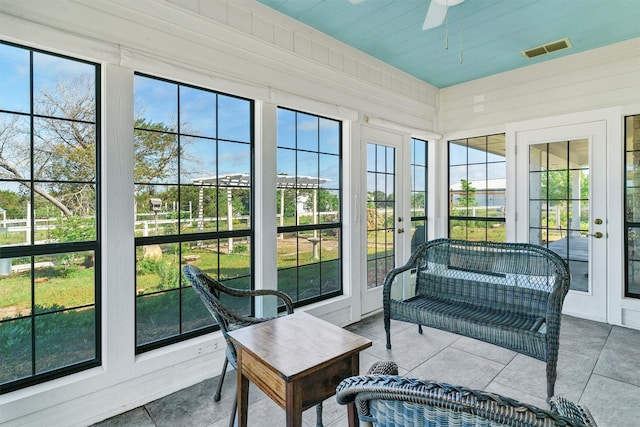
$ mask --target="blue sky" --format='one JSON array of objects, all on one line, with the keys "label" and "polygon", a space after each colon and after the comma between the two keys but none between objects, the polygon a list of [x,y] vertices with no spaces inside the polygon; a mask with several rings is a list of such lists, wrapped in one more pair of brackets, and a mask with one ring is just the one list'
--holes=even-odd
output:
[{"label": "blue sky", "polygon": [[189,174],[184,174],[182,178],[185,182],[189,182],[194,178],[209,177],[217,174],[238,173],[250,173],[251,109],[250,101],[178,84],[136,75],[134,89],[135,117],[144,118],[153,123],[163,123],[172,130],[177,129],[179,115],[181,134],[194,135],[189,137],[181,136],[181,143],[183,150],[181,169]]},{"label": "blue sky", "polygon": [[[179,118],[181,122],[181,132],[194,136],[182,139],[186,153],[183,169],[192,171],[199,176],[232,173],[250,173],[251,111],[251,101],[161,80],[139,76],[134,77],[134,111],[136,117],[142,117],[154,123],[163,123],[171,129],[177,129]],[[317,176],[327,181],[326,188],[339,188],[339,157],[340,125],[338,121],[283,109],[278,109],[278,146],[297,149],[297,155],[292,156],[279,153],[278,172],[294,175]],[[30,113],[30,50],[0,43],[0,110],[24,113]],[[33,80],[35,95],[45,86],[49,92],[55,93],[54,83],[61,80],[69,81],[82,76],[93,76],[94,65],[34,51],[33,56]],[[13,120],[17,115],[0,113],[0,120]],[[216,154],[215,137],[219,141]],[[23,172],[28,173],[29,167],[25,165]]]}]

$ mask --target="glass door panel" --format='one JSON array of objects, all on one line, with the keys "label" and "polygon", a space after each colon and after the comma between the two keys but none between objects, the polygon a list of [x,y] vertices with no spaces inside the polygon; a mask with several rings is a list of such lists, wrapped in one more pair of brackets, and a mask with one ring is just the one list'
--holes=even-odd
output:
[{"label": "glass door panel", "polygon": [[625,297],[640,298],[640,115],[625,117],[625,132],[626,136],[625,153],[625,239],[626,256],[625,261],[626,266],[625,289]]},{"label": "glass door panel", "polygon": [[568,263],[571,275],[570,289],[564,303],[563,312],[580,317],[603,321],[607,320],[608,248],[607,221],[607,184],[606,161],[607,154],[606,125],[604,120],[559,126],[543,126],[537,129],[516,131],[517,157],[517,182],[518,194],[517,239],[544,246],[555,252]]},{"label": "glass door panel", "polygon": [[545,246],[557,253],[568,262],[572,273],[571,289],[586,292],[589,287],[589,270],[588,266],[589,252],[589,146],[587,139],[529,145],[530,166],[529,193],[530,217],[529,215],[530,242]]},{"label": "glass door panel", "polygon": [[396,148],[374,143],[367,143],[367,150],[367,288],[371,289],[382,285],[387,274],[395,265],[394,261],[395,253],[395,183],[396,179],[395,168]]}]

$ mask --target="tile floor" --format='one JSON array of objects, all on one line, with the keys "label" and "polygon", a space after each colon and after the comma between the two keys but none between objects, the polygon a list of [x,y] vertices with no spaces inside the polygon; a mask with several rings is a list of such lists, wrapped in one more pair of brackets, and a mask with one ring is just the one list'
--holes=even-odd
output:
[{"label": "tile floor", "polygon": [[[373,341],[373,346],[361,353],[361,372],[365,372],[375,360],[394,360],[398,363],[401,375],[436,380],[494,392],[545,408],[546,386],[545,363],[493,345],[426,327],[423,335],[418,335],[416,325],[392,321],[392,350],[385,349],[382,315],[378,314],[346,328]],[[600,427],[639,426],[640,419],[640,331],[564,316],[561,331],[558,376],[555,392],[588,407]],[[199,426],[216,427],[228,425],[235,385],[235,370],[226,376],[221,402],[212,401],[218,377],[213,378],[97,424],[96,427],[117,426]],[[258,389],[252,388],[250,392],[249,424],[263,427],[284,426],[284,412]],[[346,427],[346,407],[338,405],[332,397],[324,403],[323,420],[326,427]],[[315,409],[311,408],[302,415],[305,426],[315,426]]]}]

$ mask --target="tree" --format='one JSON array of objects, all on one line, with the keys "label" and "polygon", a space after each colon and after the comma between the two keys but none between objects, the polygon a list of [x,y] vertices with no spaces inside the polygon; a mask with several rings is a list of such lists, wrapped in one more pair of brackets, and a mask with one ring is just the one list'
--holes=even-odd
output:
[{"label": "tree", "polygon": [[576,198],[572,193],[574,181],[574,174],[579,173],[580,198],[585,200],[589,198],[589,175],[588,171],[583,171],[575,169],[577,170],[569,170],[549,171],[547,180],[548,198],[551,200],[561,200],[574,199]]},{"label": "tree", "polygon": [[395,198],[393,193],[388,195],[382,191],[378,190],[376,191],[368,193],[368,208],[385,207],[394,208],[394,202]]},{"label": "tree", "polygon": [[11,191],[5,190],[0,190],[0,208],[4,209],[7,219],[11,219],[24,218],[25,214],[25,208],[27,201],[27,197],[23,194],[17,194]]},{"label": "tree", "polygon": [[[30,145],[31,129],[28,119],[15,115],[0,115],[0,178],[17,182],[22,186],[31,190],[58,209],[63,216],[78,215],[93,215],[95,210],[96,134],[95,85],[93,75],[88,73],[72,78],[60,78],[42,86],[35,97],[34,106],[38,116],[34,118],[33,135],[33,152]],[[177,164],[178,150],[177,137],[167,133],[170,129],[162,123],[153,123],[137,118],[134,127],[152,130],[148,132],[135,131],[134,141],[136,193],[146,184],[162,179],[177,172],[177,168],[172,168],[172,164]],[[31,158],[33,158],[33,174],[31,177]]]},{"label": "tree", "polygon": [[461,194],[457,200],[457,206],[468,208],[466,207],[476,206],[476,190],[470,183],[470,181],[461,178]]},{"label": "tree", "polygon": [[[318,189],[316,194],[317,200],[317,212],[328,212],[337,211],[339,208],[339,200],[338,196],[325,189]],[[307,198],[306,198],[304,206],[306,210],[311,211],[313,210],[313,190],[310,190]]]},{"label": "tree", "polygon": [[418,214],[426,215],[426,210],[425,212],[426,204],[425,193],[421,192],[415,192],[411,194],[412,211],[412,215],[419,216]]},{"label": "tree", "polygon": [[284,213],[285,217],[294,217],[296,212],[296,202],[295,204],[296,196],[296,189],[283,189],[279,188],[277,191],[277,199],[276,201],[277,205],[277,209],[278,215],[281,211],[282,192],[284,192]]},{"label": "tree", "polygon": [[167,133],[172,130],[166,125],[162,123],[154,123],[142,118],[136,118],[134,124],[135,131],[134,136],[134,154],[135,152],[134,181],[136,184],[135,193],[137,194],[142,187],[153,182],[163,182],[166,178],[177,176],[177,160],[179,156],[178,145],[178,141],[176,135],[172,133]]}]

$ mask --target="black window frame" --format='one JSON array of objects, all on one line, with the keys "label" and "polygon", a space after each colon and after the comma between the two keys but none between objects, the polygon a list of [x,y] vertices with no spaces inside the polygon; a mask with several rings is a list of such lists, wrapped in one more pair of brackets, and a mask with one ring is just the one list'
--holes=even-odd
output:
[{"label": "black window frame", "polygon": [[[630,220],[630,216],[634,213],[629,205],[630,195],[629,176],[630,170],[629,157],[630,153],[640,153],[640,150],[630,150],[627,138],[634,138],[634,135],[629,135],[630,120],[635,118],[640,122],[640,114],[630,115],[624,117],[626,139],[623,142],[624,146],[623,163],[624,165],[622,169],[623,175],[624,195],[623,193],[624,201],[624,261],[624,295],[629,298],[640,299],[640,292],[634,292],[630,290],[630,275],[634,273],[630,265],[632,261],[640,262],[640,254],[635,251],[632,243],[634,235],[640,236],[640,221]],[[640,191],[640,186],[632,187]],[[640,174],[640,170],[636,173]]]},{"label": "black window frame", "polygon": [[[428,241],[428,210],[429,182],[428,178],[429,164],[429,141],[419,138],[411,137],[411,158],[410,162],[411,178],[411,225],[413,234],[411,240],[411,252],[414,252],[419,244]],[[416,206],[414,206],[414,195],[419,193],[415,188],[416,176],[418,167],[424,166],[416,161],[415,146],[416,142],[424,143],[425,147],[424,169],[424,180],[425,184],[424,197],[424,215],[414,215]],[[417,222],[424,222],[420,231],[420,226],[416,227],[413,225]],[[419,232],[423,233],[419,237]]]},{"label": "black window frame", "polygon": [[[294,296],[290,295],[296,308],[343,295],[344,291],[344,279],[343,274],[344,270],[343,255],[343,164],[343,122],[336,119],[309,112],[281,106],[278,106],[277,109],[291,112],[295,114],[301,114],[315,117],[319,120],[323,119],[336,122],[339,126],[338,130],[340,139],[338,145],[339,179],[340,182],[338,191],[339,203],[339,209],[338,216],[340,220],[336,222],[330,222],[304,225],[282,226],[277,226],[276,231],[278,235],[289,233],[296,233],[314,231],[321,233],[326,230],[339,229],[338,257],[337,260],[339,265],[338,276],[340,282],[340,286],[337,290],[325,293],[320,289],[320,294],[311,298],[299,299]],[[300,277],[299,278],[300,263],[293,267],[277,268],[277,276],[281,271],[292,270],[296,269],[296,292],[299,293]],[[283,147],[279,146],[276,140],[276,150],[283,149],[291,150],[297,152],[299,148]],[[285,310],[284,305],[278,305],[278,311],[281,312]],[[319,148],[316,153],[321,154],[333,154],[331,153],[323,153]],[[278,284],[280,281],[280,277],[278,277]],[[280,285],[277,289],[281,290]],[[323,263],[320,260],[318,264]],[[302,150],[310,152],[314,151]],[[296,171],[298,166],[296,163]],[[300,189],[296,186],[296,190]],[[303,264],[303,266],[311,264]]]},{"label": "black window frame", "polygon": [[[489,175],[488,171],[491,164],[504,163],[506,166],[506,156],[503,161],[497,162],[490,162],[487,160],[488,150],[484,149],[485,157],[485,162],[469,163],[469,141],[481,138],[485,138],[485,149],[488,145],[490,137],[501,136],[505,139],[505,150],[506,148],[506,134],[502,133],[497,134],[474,136],[476,137],[462,138],[448,141],[447,150],[447,175],[448,191],[447,226],[447,235],[451,238],[451,225],[452,221],[465,221],[465,241],[469,236],[469,222],[483,222],[487,224],[490,222],[497,223],[502,223],[506,225],[506,214],[500,217],[492,217],[486,216],[482,217],[465,215],[451,215],[452,192],[451,187],[451,167],[465,165],[467,168],[467,178],[469,177],[468,172],[469,165],[478,165],[483,164],[485,167],[485,181],[489,180]],[[467,152],[466,163],[451,165],[451,145],[464,141]],[[489,227],[485,225],[485,241],[488,241]],[[505,205],[506,203],[506,187],[505,189]],[[472,181],[467,179],[468,183]]]},{"label": "black window frame", "polygon": [[[58,308],[40,313],[35,310],[35,275],[31,274],[30,282],[31,290],[31,310],[29,314],[20,317],[31,319],[31,375],[1,384],[0,385],[0,395],[87,370],[102,365],[102,330],[101,235],[102,216],[101,211],[101,115],[101,88],[102,70],[100,64],[66,55],[0,40],[1,44],[29,51],[30,108],[29,112],[23,112],[0,109],[0,113],[6,113],[29,117],[30,125],[31,166],[33,169],[34,119],[39,118],[60,120],[93,125],[95,129],[95,177],[93,183],[95,190],[95,240],[35,244],[35,215],[31,215],[30,234],[30,244],[0,248],[0,259],[13,258],[30,258],[31,271],[36,272],[34,257],[77,252],[93,252],[94,284],[94,293],[93,304],[84,304],[80,306]],[[34,53],[50,56],[93,66],[95,71],[93,75],[95,88],[95,117],[93,122],[84,120],[47,116],[34,112]],[[78,362],[72,363],[36,374],[36,338],[35,323],[38,318],[77,309],[86,309],[91,307],[94,311],[93,319],[94,325],[94,357]],[[36,181],[31,173],[29,179],[15,180],[1,180],[7,182],[24,181],[32,184]],[[31,192],[31,209],[35,209],[34,198],[36,192]],[[0,319],[0,324],[11,322],[13,318]],[[86,181],[63,181],[70,183],[86,183]]]},{"label": "black window frame", "polygon": [[[180,283],[177,289],[158,291],[158,292],[141,295],[136,294],[136,308],[135,312],[136,338],[135,353],[140,354],[210,333],[220,329],[211,314],[207,313],[210,325],[193,330],[183,332],[183,290],[192,288],[182,272],[183,261],[182,252],[182,244],[187,242],[208,241],[218,241],[233,238],[248,238],[252,242],[250,246],[249,277],[250,289],[255,289],[255,244],[255,230],[253,225],[255,216],[255,100],[174,80],[160,77],[136,71],[134,75],[176,85],[178,87],[193,89],[249,102],[250,106],[250,139],[248,143],[250,147],[250,183],[248,187],[250,194],[250,210],[249,214],[252,219],[250,228],[227,231],[208,231],[180,234],[180,225],[178,225],[178,233],[158,236],[135,237],[135,248],[151,245],[177,244],[180,263]],[[138,298],[166,292],[177,292],[179,296],[179,319],[178,323],[180,332],[163,338],[138,345],[138,322],[139,318],[137,302]],[[198,136],[180,132],[180,120],[178,119],[178,128],[173,132],[166,132],[175,134],[179,142],[181,137],[191,138]],[[177,176],[178,182],[178,196],[182,187],[180,166],[178,166]],[[253,301],[246,314],[255,315],[255,305]],[[134,127],[134,131],[147,131],[148,129]],[[221,141],[230,141],[215,137],[216,145]],[[136,273],[134,289],[138,289],[137,283],[138,278]],[[216,185],[216,191],[220,191],[223,187]],[[180,100],[179,96],[177,102],[179,112]],[[216,115],[216,129],[219,122]],[[220,265],[220,260],[218,256],[218,268]],[[220,278],[214,275],[215,280]]]}]

